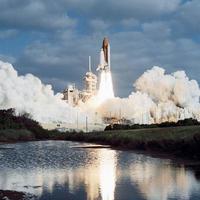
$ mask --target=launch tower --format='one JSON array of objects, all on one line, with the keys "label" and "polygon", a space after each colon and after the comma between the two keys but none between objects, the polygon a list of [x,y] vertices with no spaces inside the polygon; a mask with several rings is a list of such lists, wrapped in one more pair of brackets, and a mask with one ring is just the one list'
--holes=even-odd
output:
[{"label": "launch tower", "polygon": [[95,95],[97,90],[97,77],[93,72],[92,74],[91,65],[91,58],[89,55],[89,70],[86,74],[84,78],[85,86],[85,92],[90,96]]},{"label": "launch tower", "polygon": [[[112,80],[111,70],[110,57],[110,46],[108,38],[104,37],[102,45],[100,52],[100,59],[98,67],[97,66],[97,71],[99,71],[99,80],[97,80],[97,76],[92,72],[91,67],[91,58],[89,55],[89,66],[88,64],[89,69],[86,73],[83,79],[84,83],[84,89],[80,91],[75,86],[71,85],[66,88],[63,92],[63,100],[65,100],[70,104],[74,106],[78,105],[79,101],[85,102],[92,97],[97,95],[98,99],[98,102],[102,102],[106,100],[114,97],[113,85]],[[99,86],[97,90],[97,81]]]}]

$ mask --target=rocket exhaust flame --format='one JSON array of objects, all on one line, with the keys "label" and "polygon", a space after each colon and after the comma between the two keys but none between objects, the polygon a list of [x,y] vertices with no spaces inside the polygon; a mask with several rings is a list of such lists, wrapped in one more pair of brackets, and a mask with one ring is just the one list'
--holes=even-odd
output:
[{"label": "rocket exhaust flame", "polygon": [[100,75],[100,82],[98,94],[97,98],[100,104],[101,103],[102,103],[107,100],[110,99],[114,98],[114,94],[112,80],[111,72],[110,71],[106,72],[108,71],[102,71]]}]

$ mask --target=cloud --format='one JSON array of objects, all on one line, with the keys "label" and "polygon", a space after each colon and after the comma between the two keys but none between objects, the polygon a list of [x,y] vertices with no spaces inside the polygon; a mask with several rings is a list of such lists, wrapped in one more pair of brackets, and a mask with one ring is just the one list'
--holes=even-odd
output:
[{"label": "cloud", "polygon": [[171,34],[171,29],[169,25],[167,23],[159,21],[155,21],[157,22],[146,23],[142,24],[142,28],[145,35],[146,33],[147,37],[151,37],[151,38],[156,40],[161,39],[163,39],[170,36]]},{"label": "cloud", "polygon": [[0,39],[5,39],[10,38],[17,35],[18,31],[14,29],[9,29],[5,30],[0,30]]},{"label": "cloud", "polygon": [[60,5],[59,7],[55,2],[51,1],[45,1],[37,0],[33,1],[29,0],[25,1],[26,0],[20,0],[10,1],[0,0],[0,19],[1,27],[10,27],[18,29],[37,29],[44,30],[60,28],[67,28],[75,25],[76,21],[68,16],[66,10]]},{"label": "cloud", "polygon": [[173,0],[169,1],[163,0],[153,0],[149,1],[145,0],[126,0],[122,1],[108,0],[110,1],[104,0],[100,1],[94,0],[88,0],[84,1],[78,0],[71,0],[67,1],[69,2],[71,8],[76,9],[76,11],[89,17],[92,17],[100,19],[115,21],[121,19],[133,18],[143,20],[155,19],[156,17],[161,16],[172,13],[173,12],[179,7],[181,1],[179,0]]},{"label": "cloud", "polygon": [[[198,74],[200,73],[199,67],[200,59],[200,47],[192,39],[184,38],[180,38],[176,39],[171,37],[171,32],[167,25],[160,22],[158,23],[143,24],[143,31],[126,31],[113,33],[108,35],[111,43],[111,64],[116,94],[121,96],[125,96],[129,94],[131,90],[133,81],[147,69],[154,65],[158,65],[166,68],[169,73],[175,70],[184,69],[189,76],[195,79],[199,80]],[[37,42],[28,46],[19,60],[17,65],[19,71],[29,72],[33,73],[43,79],[49,80],[51,84],[56,85],[56,90],[62,90],[63,84],[55,84],[53,80],[58,80],[58,79],[77,83],[80,89],[84,83],[82,79],[87,69],[88,55],[92,56],[93,67],[94,71],[97,65],[98,65],[99,53],[103,37],[103,35],[93,35],[89,36],[74,34],[62,34],[57,35],[55,40],[46,43]]]},{"label": "cloud", "polygon": [[6,62],[15,63],[16,61],[16,59],[14,57],[7,55],[0,54],[0,60],[2,60]]},{"label": "cloud", "polygon": [[135,27],[139,26],[139,21],[133,18],[128,18],[130,19],[125,19],[121,20],[121,25],[124,27],[128,28]]},{"label": "cloud", "polygon": [[[63,90],[63,84],[54,84],[56,79],[64,80],[67,82],[76,82],[79,87],[83,86],[83,81],[82,79],[88,68],[88,56],[91,55],[92,59],[97,55],[97,51],[92,50],[94,43],[92,37],[83,37],[71,35],[70,36],[66,34],[61,33],[60,37],[56,36],[54,43],[53,41],[44,43],[38,42],[31,44],[25,49],[23,55],[22,54],[16,63],[17,69],[22,73],[32,73],[36,75],[45,80],[49,80],[51,84],[54,85],[56,90]],[[96,66],[94,68],[94,60],[92,60],[93,66],[93,71]]]},{"label": "cloud", "polygon": [[175,25],[179,25],[183,32],[198,32],[199,35],[200,29],[199,25],[200,21],[200,11],[199,13],[200,7],[200,1],[196,0],[191,0],[193,1],[188,1],[180,7],[177,13],[176,18]]},{"label": "cloud", "polygon": [[79,114],[79,122],[84,124],[86,116],[88,116],[90,123],[94,119],[92,113],[86,113],[82,112],[79,108],[75,108],[71,106],[65,102],[61,100],[62,96],[60,93],[55,95],[52,89],[51,85],[46,85],[41,82],[41,80],[31,74],[27,74],[24,76],[19,76],[17,72],[10,63],[5,63],[0,60],[0,109],[5,109],[14,108],[17,115],[23,114],[24,113],[28,113],[35,120],[42,123],[50,123],[52,122],[57,123],[64,122],[76,124],[76,118],[78,112]]},{"label": "cloud", "polygon": [[[46,82],[52,83],[55,87],[57,91],[62,90],[65,82],[76,82],[79,88],[82,88],[83,77],[87,69],[88,56],[92,55],[93,70],[98,65],[99,51],[102,44],[102,39],[105,35],[109,37],[111,44],[111,60],[114,84],[115,90],[117,95],[124,96],[128,95],[132,88],[132,82],[138,78],[145,70],[154,65],[158,65],[166,69],[167,73],[181,69],[185,70],[189,77],[196,79],[200,81],[199,75],[200,51],[198,25],[194,24],[199,20],[197,9],[199,4],[197,0],[190,1],[172,0],[130,0],[118,1],[110,0],[106,1],[88,0],[60,0],[56,1],[50,0],[18,0],[12,1],[0,0],[0,21],[2,33],[0,31],[0,37],[6,37],[6,31],[9,36],[9,30],[18,30],[17,36],[14,41],[3,40],[5,45],[0,47],[0,54],[6,56],[15,58],[15,64],[18,70],[22,74],[31,72]],[[30,30],[35,33],[30,35]]]},{"label": "cloud", "polygon": [[90,25],[93,31],[96,32],[98,32],[107,31],[105,30],[109,28],[109,24],[104,21],[104,20],[97,19],[93,19],[90,21]]}]

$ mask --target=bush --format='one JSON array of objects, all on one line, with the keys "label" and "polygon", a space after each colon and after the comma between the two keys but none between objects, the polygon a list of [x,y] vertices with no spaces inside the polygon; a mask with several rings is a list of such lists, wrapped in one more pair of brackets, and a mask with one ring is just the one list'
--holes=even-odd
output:
[{"label": "bush", "polygon": [[[27,138],[44,139],[50,139],[48,138],[52,135],[56,135],[54,134],[59,132],[57,131],[50,131],[45,129],[36,121],[32,119],[30,115],[25,113],[21,115],[17,116],[15,114],[15,110],[13,109],[10,109],[6,110],[0,110],[0,139],[1,141],[6,138],[14,139],[18,140],[22,140]],[[30,138],[30,133],[33,134]]]},{"label": "bush", "polygon": [[145,124],[141,124],[143,125],[137,124],[130,125],[128,124],[116,124],[108,125],[105,129],[105,131],[114,130],[122,130],[137,129],[150,128],[167,127],[172,127],[183,126],[187,126],[200,125],[200,121],[199,123],[196,119],[189,118],[189,119],[180,120],[177,122],[165,122],[158,124],[149,124],[151,125]]},{"label": "bush", "polygon": [[11,141],[24,140],[22,141],[30,140],[35,138],[33,133],[25,129],[26,130],[22,129],[16,129],[18,130],[11,129],[7,129],[5,130],[0,130],[0,141]]}]

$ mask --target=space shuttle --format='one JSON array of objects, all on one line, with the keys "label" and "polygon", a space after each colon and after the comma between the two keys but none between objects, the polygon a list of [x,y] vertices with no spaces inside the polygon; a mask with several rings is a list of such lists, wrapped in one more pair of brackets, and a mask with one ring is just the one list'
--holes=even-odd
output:
[{"label": "space shuttle", "polygon": [[100,51],[100,62],[97,68],[97,71],[110,71],[110,46],[108,38],[105,37],[103,40],[102,47]]}]

